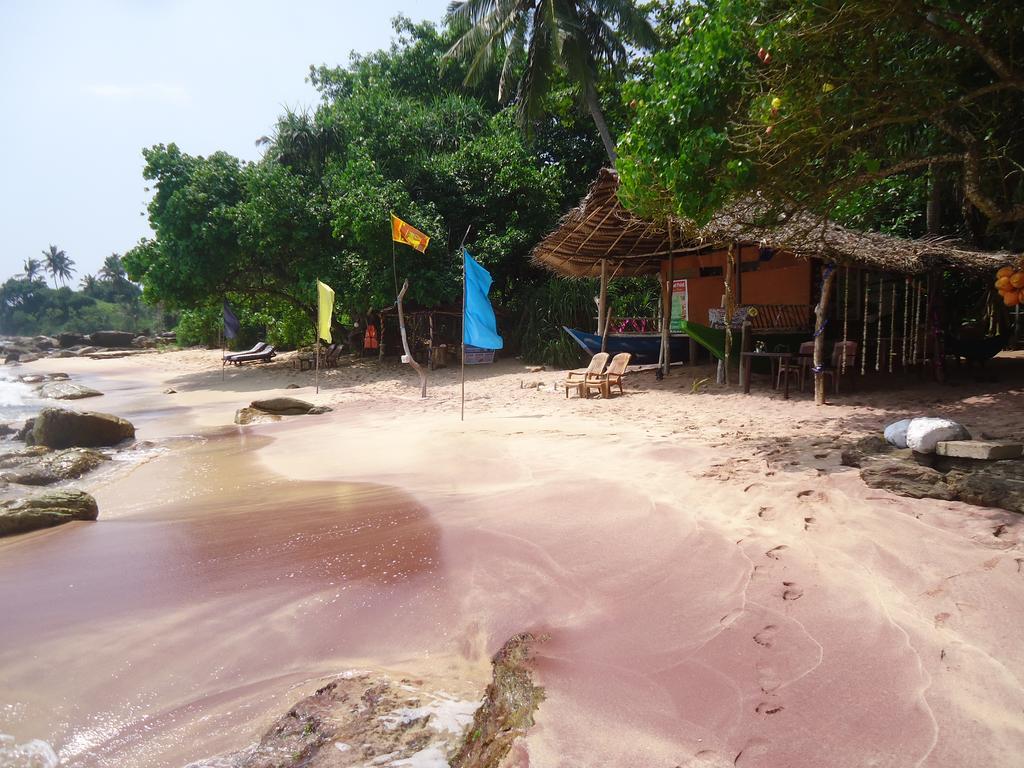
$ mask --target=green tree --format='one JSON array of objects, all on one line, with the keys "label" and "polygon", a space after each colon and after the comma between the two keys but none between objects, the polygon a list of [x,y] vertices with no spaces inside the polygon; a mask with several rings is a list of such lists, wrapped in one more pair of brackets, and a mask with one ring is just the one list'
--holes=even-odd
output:
[{"label": "green tree", "polygon": [[99,273],[100,278],[111,283],[117,284],[127,280],[127,274],[120,255],[113,252],[110,256],[105,257],[104,261]]},{"label": "green tree", "polygon": [[[636,110],[633,125],[620,141],[622,196],[631,206],[645,212],[671,212],[701,223],[731,201],[757,191],[761,201],[780,215],[804,208],[876,225],[885,223],[868,212],[885,207],[893,189],[903,189],[920,212],[928,195],[945,196],[946,210],[967,212],[953,227],[989,245],[1005,244],[1024,231],[1024,134],[1024,6],[1011,0],[977,3],[964,0],[865,0],[855,3],[807,0],[723,0],[703,6],[660,2],[662,28],[674,44],[653,56],[643,77],[628,87],[626,97]],[[891,215],[920,230],[899,204]],[[899,182],[920,179],[921,186]]]},{"label": "green tree", "polygon": [[525,125],[542,115],[547,96],[560,69],[577,88],[580,98],[591,114],[612,165],[616,162],[615,144],[601,108],[598,91],[598,81],[602,70],[620,74],[625,68],[629,58],[628,47],[651,48],[656,42],[656,36],[646,16],[629,0],[464,0],[451,3],[451,17],[465,31],[446,53],[448,57],[470,63],[464,82],[476,85],[488,74],[498,59],[502,60],[497,98],[502,104],[511,99],[517,78],[519,116]]},{"label": "green tree", "polygon": [[80,287],[83,293],[90,294],[95,291],[98,284],[97,278],[91,274],[85,274],[80,280]]},{"label": "green tree", "polygon": [[25,279],[31,283],[42,278],[43,263],[36,259],[32,258],[25,259],[23,266],[23,275]]},{"label": "green tree", "polygon": [[73,267],[74,263],[67,255],[65,251],[51,244],[48,249],[42,252],[44,256],[46,269],[50,273],[54,280],[54,286],[56,289],[58,278],[62,285],[71,277],[74,271]]}]

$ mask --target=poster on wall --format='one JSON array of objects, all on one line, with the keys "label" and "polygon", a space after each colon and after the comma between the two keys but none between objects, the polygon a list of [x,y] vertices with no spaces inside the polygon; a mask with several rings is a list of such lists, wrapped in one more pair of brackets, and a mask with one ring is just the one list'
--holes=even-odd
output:
[{"label": "poster on wall", "polygon": [[670,332],[682,332],[682,321],[688,320],[688,279],[674,280],[672,284],[671,303],[670,328]]}]

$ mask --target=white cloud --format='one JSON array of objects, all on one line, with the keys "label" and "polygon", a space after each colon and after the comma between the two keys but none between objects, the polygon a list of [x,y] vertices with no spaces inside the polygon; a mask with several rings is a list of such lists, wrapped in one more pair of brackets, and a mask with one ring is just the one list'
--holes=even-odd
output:
[{"label": "white cloud", "polygon": [[84,91],[88,94],[104,99],[113,100],[138,100],[177,105],[187,104],[190,100],[190,95],[185,87],[181,85],[162,83],[150,83],[142,85],[124,85],[108,83],[86,85]]}]

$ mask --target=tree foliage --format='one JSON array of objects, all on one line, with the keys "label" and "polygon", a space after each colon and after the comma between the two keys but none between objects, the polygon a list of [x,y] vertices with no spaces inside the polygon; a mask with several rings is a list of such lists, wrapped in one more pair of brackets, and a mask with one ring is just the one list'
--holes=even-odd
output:
[{"label": "tree foliage", "polygon": [[[678,2],[659,2],[661,31],[673,44],[651,58],[644,77],[629,86],[626,97],[635,110],[635,120],[619,146],[624,199],[640,211],[677,214],[702,223],[728,202],[755,191],[781,214],[802,208],[872,224],[881,222],[869,212],[897,197],[922,208],[929,184],[941,185],[947,208],[964,210],[951,227],[993,246],[1020,239],[1024,216],[1024,6],[1012,0],[977,3],[964,0],[863,0],[854,4],[837,0],[723,0],[696,5]],[[905,218],[895,229],[921,230],[905,206],[892,215]]]},{"label": "tree foliage", "polygon": [[521,124],[528,126],[542,116],[547,106],[546,97],[557,86],[559,70],[576,89],[580,100],[589,109],[611,162],[615,164],[614,142],[605,120],[598,94],[598,82],[601,77],[621,75],[625,71],[629,58],[628,46],[651,49],[657,39],[648,19],[631,0],[463,0],[452,3],[450,21],[460,34],[445,57],[468,63],[464,83],[477,86],[495,72],[500,59],[497,94],[499,103],[508,103],[515,93]]},{"label": "tree foliage", "polygon": [[[143,283],[145,299],[196,312],[194,325],[199,329],[226,297],[254,318],[269,316],[262,308],[273,307],[271,319],[282,343],[311,341],[317,278],[335,288],[339,317],[353,319],[394,304],[397,285],[410,278],[409,304],[425,306],[457,304],[461,295],[459,244],[469,227],[468,248],[493,273],[495,302],[516,313],[529,286],[550,278],[529,266],[527,255],[599,168],[600,146],[582,118],[556,100],[551,111],[559,126],[560,142],[543,152],[517,128],[514,110],[495,105],[488,88],[463,88],[464,68],[441,61],[458,34],[449,27],[413,23],[396,19],[397,40],[390,50],[353,58],[347,67],[311,69],[311,79],[323,98],[314,112],[285,112],[272,134],[259,140],[266,150],[260,162],[246,163],[222,152],[203,157],[186,154],[175,143],[145,149],[145,177],[154,183],[149,218],[156,237],[141,242],[122,259],[128,276]],[[393,212],[433,238],[423,254],[390,240],[390,216]]]}]

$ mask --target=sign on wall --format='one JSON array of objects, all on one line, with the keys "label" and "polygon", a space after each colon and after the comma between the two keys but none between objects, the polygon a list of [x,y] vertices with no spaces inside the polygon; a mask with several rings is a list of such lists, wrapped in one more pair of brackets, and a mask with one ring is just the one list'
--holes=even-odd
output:
[{"label": "sign on wall", "polygon": [[675,332],[682,332],[682,327],[681,322],[688,319],[688,280],[674,280],[672,284],[670,326],[670,331]]}]

